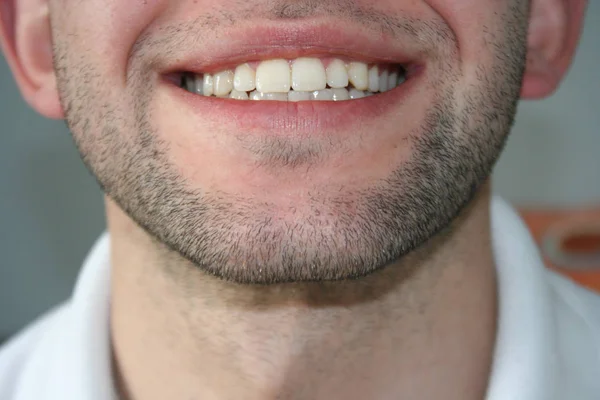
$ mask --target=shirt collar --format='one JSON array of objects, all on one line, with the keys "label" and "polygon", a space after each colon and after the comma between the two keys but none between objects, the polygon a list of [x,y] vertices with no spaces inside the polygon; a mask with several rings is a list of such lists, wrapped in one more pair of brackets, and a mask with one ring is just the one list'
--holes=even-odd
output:
[{"label": "shirt collar", "polygon": [[70,336],[69,351],[71,358],[68,368],[79,378],[71,381],[74,387],[69,388],[70,399],[76,400],[108,400],[117,399],[112,372],[112,354],[110,334],[110,243],[109,236],[105,233],[96,243],[87,258],[73,293],[72,308],[73,317]]},{"label": "shirt collar", "polygon": [[[550,289],[545,272],[545,268],[535,244],[523,222],[509,205],[498,197],[491,200],[492,233],[494,256],[497,268],[499,307],[499,318],[494,357],[486,400],[553,400],[555,396],[558,378],[556,330]],[[112,400],[117,399],[112,377],[109,319],[110,301],[110,247],[108,234],[104,234],[96,243],[87,258],[75,288],[68,317],[69,330],[60,365],[47,377],[53,380],[51,391],[56,390],[58,398],[65,400]]]},{"label": "shirt collar", "polygon": [[498,198],[493,198],[491,205],[492,233],[494,257],[497,268],[499,307],[499,317],[494,358],[488,391],[487,400],[555,400],[558,379],[557,350],[558,348],[552,295],[547,276],[547,272],[536,245],[523,222],[506,202]]},{"label": "shirt collar", "polygon": [[16,400],[46,399],[59,400],[117,400],[111,372],[111,353],[109,320],[110,298],[110,252],[108,235],[104,234],[96,243],[86,259],[77,281],[73,295],[71,299],[47,316],[44,331],[39,340],[31,345],[29,356],[17,383]]}]

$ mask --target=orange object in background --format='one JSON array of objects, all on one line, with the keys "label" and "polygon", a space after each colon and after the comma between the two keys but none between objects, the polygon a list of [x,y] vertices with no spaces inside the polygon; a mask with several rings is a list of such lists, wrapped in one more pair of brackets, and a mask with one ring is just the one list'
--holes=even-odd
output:
[{"label": "orange object in background", "polygon": [[586,209],[570,210],[549,210],[545,211],[521,209],[520,212],[540,248],[541,252],[548,267],[554,269],[587,287],[600,292],[600,207],[591,207]]}]

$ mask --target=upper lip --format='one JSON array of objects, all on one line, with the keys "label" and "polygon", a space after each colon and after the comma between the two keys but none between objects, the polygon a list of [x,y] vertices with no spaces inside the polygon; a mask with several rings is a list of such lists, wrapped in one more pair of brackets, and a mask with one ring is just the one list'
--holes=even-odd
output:
[{"label": "upper lip", "polygon": [[371,30],[362,29],[354,23],[329,20],[295,22],[279,22],[269,21],[242,28],[229,29],[221,33],[218,39],[206,40],[198,49],[191,46],[185,49],[170,49],[168,57],[155,59],[161,73],[179,72],[210,73],[226,69],[232,69],[244,62],[278,58],[292,59],[304,56],[337,56],[368,63],[402,64],[407,67],[416,66],[424,62],[424,51],[415,40],[408,37],[402,38],[394,37],[384,32],[375,33]]}]

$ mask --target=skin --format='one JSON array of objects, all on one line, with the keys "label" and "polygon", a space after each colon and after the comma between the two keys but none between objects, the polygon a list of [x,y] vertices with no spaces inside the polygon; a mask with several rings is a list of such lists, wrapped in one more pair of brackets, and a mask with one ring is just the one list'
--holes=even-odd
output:
[{"label": "skin", "polygon": [[[107,220],[111,236],[112,280],[111,323],[116,381],[123,397],[138,400],[171,398],[244,399],[479,399],[484,398],[492,360],[496,323],[495,271],[490,241],[490,172],[510,131],[519,97],[537,98],[552,94],[569,66],[579,34],[585,5],[583,0],[340,1],[253,1],[251,6],[239,1],[1,0],[2,46],[26,100],[43,115],[66,119],[83,159],[107,194]],[[356,121],[352,138],[341,141],[335,125],[318,135],[274,137],[266,131],[241,132],[234,122],[220,123],[212,116],[188,113],[159,85],[157,65],[193,44],[200,50],[211,41],[227,37],[227,30],[257,24],[284,26],[328,20],[362,29],[386,31],[392,39],[417,47],[426,68],[416,92],[380,118]]]}]

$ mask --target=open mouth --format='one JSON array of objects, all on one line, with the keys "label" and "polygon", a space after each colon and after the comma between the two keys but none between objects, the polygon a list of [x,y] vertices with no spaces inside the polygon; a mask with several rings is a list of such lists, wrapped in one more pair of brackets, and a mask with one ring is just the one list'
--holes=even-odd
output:
[{"label": "open mouth", "polygon": [[222,70],[214,73],[203,73],[181,72],[172,75],[171,80],[187,91],[201,96],[233,99],[238,100],[301,102],[306,101],[346,101],[358,99],[389,91],[404,83],[407,78],[407,67],[397,64],[370,64],[363,62],[331,57],[322,58],[312,57],[302,57],[294,59],[274,59],[242,63],[235,68]]},{"label": "open mouth", "polygon": [[224,38],[208,40],[199,49],[179,48],[169,52],[169,57],[158,56],[152,60],[165,93],[178,104],[173,107],[189,110],[201,124],[212,124],[244,135],[257,134],[307,136],[337,134],[351,136],[357,124],[377,126],[388,123],[397,114],[400,107],[411,105],[407,98],[420,93],[418,89],[428,77],[427,61],[428,53],[420,48],[416,41],[388,37],[384,34],[374,35],[343,22],[335,23],[328,21],[299,21],[230,30]]}]

